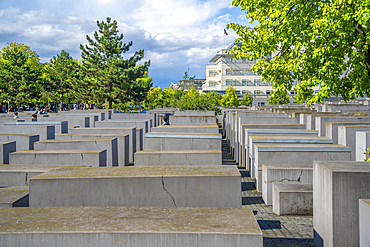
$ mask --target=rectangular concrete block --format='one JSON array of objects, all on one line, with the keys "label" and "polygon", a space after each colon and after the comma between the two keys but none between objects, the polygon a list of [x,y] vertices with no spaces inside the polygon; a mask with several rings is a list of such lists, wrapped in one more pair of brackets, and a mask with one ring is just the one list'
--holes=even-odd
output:
[{"label": "rectangular concrete block", "polygon": [[175,111],[173,115],[176,116],[215,116],[215,111],[196,110],[182,110],[180,111]]},{"label": "rectangular concrete block", "polygon": [[[58,121],[67,121],[69,127],[70,126],[89,127],[94,127],[90,125],[90,117],[88,116],[78,116],[74,115],[70,116],[66,115],[57,115],[49,114],[43,116],[41,115],[38,117],[37,122],[41,122]],[[93,118],[93,121],[95,121],[95,117],[91,117]],[[67,132],[59,132],[62,133],[69,133]],[[43,117],[46,116],[48,117]]]},{"label": "rectangular concrete block", "polygon": [[262,197],[266,205],[273,205],[272,186],[273,183],[311,183],[312,185],[313,179],[313,164],[306,165],[286,164],[280,164],[270,165],[264,164],[266,165],[262,165]]},{"label": "rectangular concrete block", "polygon": [[[17,125],[25,126],[25,125],[29,126],[51,125],[55,126],[55,134],[61,134],[68,133],[68,121],[57,121],[53,122],[49,120],[51,119],[46,119],[47,120],[42,122],[42,121],[37,122],[33,121],[31,122],[25,122],[9,123],[5,123],[4,126],[15,126],[13,125],[19,126]],[[30,134],[34,134],[32,133],[27,133]]]},{"label": "rectangular concrete block", "polygon": [[221,150],[211,149],[213,150],[149,150],[139,151],[135,153],[135,166],[175,166],[198,165],[222,165],[222,154]]},{"label": "rectangular concrete block", "polygon": [[370,131],[356,131],[356,161],[367,161],[370,157],[370,155],[366,155],[365,153],[367,153],[366,149],[369,148],[370,148]]},{"label": "rectangular concrete block", "polygon": [[359,202],[359,219],[360,247],[364,247],[369,246],[370,242],[370,199],[360,199]]},{"label": "rectangular concrete block", "polygon": [[222,142],[222,138],[220,134],[209,134],[193,133],[195,134],[187,133],[146,133],[145,135],[144,150],[192,150],[217,149],[221,149]]},{"label": "rectangular concrete block", "polygon": [[352,161],[356,161],[356,152],[363,151],[361,150],[356,151],[356,131],[370,131],[370,125],[351,125],[345,126],[339,126],[338,129],[338,144],[343,144],[341,145],[349,146],[351,149],[351,159]]},{"label": "rectangular concrete block", "polygon": [[172,247],[203,247],[207,246],[218,247],[232,246],[237,247],[263,247],[263,241],[262,232],[251,210],[247,209],[203,208],[119,207],[51,207],[47,208],[0,208],[0,217],[3,223],[0,227],[0,246],[4,247],[23,246],[33,247],[48,246],[63,247],[67,246],[74,247],[128,246],[133,247],[151,246]]},{"label": "rectangular concrete block", "polygon": [[129,136],[129,162],[132,163],[134,162],[134,154],[136,151],[136,145],[137,147],[136,140],[136,127],[96,127],[94,128],[77,128],[71,129],[70,128],[69,133],[74,134],[114,134],[123,135],[128,134]]},{"label": "rectangular concrete block", "polygon": [[21,125],[23,126],[17,125],[12,126],[8,125],[1,126],[0,131],[1,134],[26,134],[39,135],[39,140],[54,139],[55,139],[55,125]]},{"label": "rectangular concrete block", "polygon": [[216,117],[214,116],[205,116],[201,115],[197,116],[187,116],[175,115],[171,115],[169,118],[169,122],[170,124],[175,123],[216,123]]},{"label": "rectangular concrete block", "polygon": [[338,126],[349,125],[366,125],[369,123],[355,123],[347,122],[349,123],[343,122],[338,123],[336,122],[328,122],[330,123],[326,123],[326,137],[327,137],[333,140],[333,144],[338,144]]},{"label": "rectangular concrete block", "polygon": [[120,120],[115,119],[114,120],[110,120],[100,121],[96,122],[96,127],[129,127],[142,128],[145,134],[146,133],[151,131],[150,126],[150,119],[118,119]]},{"label": "rectangular concrete block", "polygon": [[54,169],[83,167],[84,166],[72,166],[62,165],[64,166],[56,165],[16,165],[12,164],[8,165],[0,164],[0,187],[15,186],[28,186],[29,179],[33,177],[46,172]]},{"label": "rectangular concrete block", "polygon": [[16,151],[16,142],[14,141],[9,141],[7,142],[0,142],[0,156],[2,164],[9,164],[9,154]]},{"label": "rectangular concrete block", "polygon": [[30,206],[35,207],[78,206],[141,206],[164,207],[208,207],[241,208],[241,178],[237,167],[233,166],[168,166],[166,167],[135,167],[113,168],[90,168],[58,169],[37,176],[30,179]]},{"label": "rectangular concrete block", "polygon": [[34,148],[34,143],[38,141],[39,141],[39,136],[30,134],[29,135],[23,134],[0,134],[0,142],[15,141],[16,143],[16,149],[17,151],[26,150],[33,150]]},{"label": "rectangular concrete block", "polygon": [[112,119],[114,120],[123,119],[150,119],[150,127],[156,127],[156,118],[157,118],[156,114],[148,113],[115,113],[112,115]]},{"label": "rectangular concrete block", "polygon": [[142,128],[136,128],[136,151],[137,151],[143,150],[144,142],[143,144],[144,139],[144,135],[143,130]]},{"label": "rectangular concrete block", "polygon": [[123,166],[128,166],[129,164],[129,136],[128,134],[124,135],[114,134],[64,134],[62,135],[58,135],[57,134],[56,139],[76,139],[97,138],[117,138],[118,161],[118,166],[122,167]]},{"label": "rectangular concrete block", "polygon": [[9,207],[28,207],[29,205],[29,190],[28,186],[17,186],[15,187],[10,187],[0,188],[0,208]]},{"label": "rectangular concrete block", "polygon": [[322,246],[328,247],[337,246],[360,246],[359,235],[359,199],[366,198],[370,198],[370,168],[369,164],[365,162],[346,161],[315,161],[314,166],[313,188],[314,196],[313,202],[314,208],[313,214],[314,238],[314,244],[319,247]]},{"label": "rectangular concrete block", "polygon": [[219,130],[218,126],[206,126],[208,125],[201,126],[181,125],[163,125],[156,127],[152,128],[151,132],[156,132],[175,133],[201,133],[218,134]]},{"label": "rectangular concrete block", "polygon": [[273,212],[278,215],[312,215],[313,211],[313,185],[309,183],[273,183]]},{"label": "rectangular concrete block", "polygon": [[83,149],[81,150],[92,149],[103,149],[107,150],[106,155],[107,153],[107,167],[113,167],[118,166],[118,155],[117,138],[113,137],[108,138],[96,138],[74,139],[62,139],[46,140],[37,142],[34,146],[35,150],[58,150],[62,149],[67,150],[78,150]]},{"label": "rectangular concrete block", "polygon": [[350,161],[350,148],[346,146],[335,144],[255,144],[255,162],[252,171],[256,180],[256,187],[258,191],[262,191],[262,165],[267,164],[312,164],[314,160],[322,160],[326,161],[329,160]]},{"label": "rectangular concrete block", "polygon": [[69,150],[63,149],[61,150],[34,150],[13,152],[9,157],[9,164],[27,164],[34,165],[32,164],[45,165],[79,165],[95,167],[107,167],[107,151],[104,149],[90,149],[84,150],[80,149],[76,150]]}]

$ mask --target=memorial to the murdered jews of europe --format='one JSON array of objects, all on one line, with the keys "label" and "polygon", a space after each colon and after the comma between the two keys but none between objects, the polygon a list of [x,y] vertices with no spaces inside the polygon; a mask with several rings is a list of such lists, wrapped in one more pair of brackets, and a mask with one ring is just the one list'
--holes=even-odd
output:
[{"label": "memorial to the murdered jews of europe", "polygon": [[[0,154],[2,158],[0,168],[0,246],[174,246],[224,246],[236,247],[289,246],[370,246],[370,163],[364,162],[370,157],[366,149],[370,146],[370,101],[328,102],[309,107],[305,104],[297,104],[239,107],[223,107],[220,116],[211,111],[181,111],[175,108],[150,109],[145,113],[121,113],[114,110],[74,110],[49,114],[31,122],[30,112],[20,112],[17,120],[10,114],[1,114],[0,119]],[[169,125],[163,125],[164,115],[168,118]]]}]

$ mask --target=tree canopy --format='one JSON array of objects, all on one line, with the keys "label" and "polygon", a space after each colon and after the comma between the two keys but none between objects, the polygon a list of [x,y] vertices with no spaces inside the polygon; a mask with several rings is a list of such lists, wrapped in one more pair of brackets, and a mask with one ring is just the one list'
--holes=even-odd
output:
[{"label": "tree canopy", "polygon": [[123,34],[118,35],[117,22],[108,17],[106,21],[97,21],[97,25],[99,30],[94,33],[94,38],[90,38],[87,34],[86,38],[89,44],[84,46],[80,45],[82,60],[83,58],[83,67],[86,77],[84,81],[86,87],[89,87],[93,99],[101,104],[108,102],[110,110],[114,103],[122,103],[142,98],[141,95],[147,92],[151,86],[151,79],[146,75],[150,62],[144,62],[144,64],[137,64],[144,56],[144,50],[140,50],[134,53],[135,54],[126,60],[122,55],[127,52],[133,44],[131,40],[129,43],[123,43]]},{"label": "tree canopy", "polygon": [[221,106],[227,107],[232,106],[240,106],[240,102],[234,88],[230,86],[226,88],[226,95],[225,93],[220,101]]},{"label": "tree canopy", "polygon": [[[227,28],[232,28],[240,37],[235,41],[236,45],[232,49],[230,53],[238,59],[258,60],[251,70],[261,75],[263,79],[274,84],[274,89],[280,91],[282,87],[288,90],[292,90],[294,81],[298,83],[294,88],[300,102],[316,103],[332,95],[341,95],[345,101],[370,93],[370,52],[369,48],[370,36],[370,0],[326,0],[318,1],[308,0],[304,1],[298,0],[233,0],[233,6],[240,6],[242,10],[246,12],[246,18],[252,23],[256,23],[254,27],[233,23],[228,24]],[[314,95],[311,89],[316,86],[320,88]]]}]

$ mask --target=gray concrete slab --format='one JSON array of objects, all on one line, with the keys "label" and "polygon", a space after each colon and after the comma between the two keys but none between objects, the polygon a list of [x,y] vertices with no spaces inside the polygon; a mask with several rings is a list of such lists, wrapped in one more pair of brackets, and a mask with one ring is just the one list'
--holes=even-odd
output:
[{"label": "gray concrete slab", "polygon": [[347,126],[343,125],[345,126],[338,126],[338,144],[343,144],[341,145],[349,146],[351,149],[351,159],[352,161],[356,161],[356,152],[363,151],[361,150],[356,150],[356,131],[370,131],[370,125],[351,125]]},{"label": "gray concrete slab", "polygon": [[1,134],[24,134],[39,135],[39,140],[54,139],[55,139],[55,125],[15,125],[13,126],[8,125],[4,126],[1,126],[0,131]]},{"label": "gray concrete slab", "polygon": [[[8,123],[4,123],[4,127],[5,126],[21,125],[22,127],[26,125],[28,126],[41,125],[54,125],[55,127],[55,134],[61,134],[68,133],[68,121],[50,121],[50,119],[47,119],[43,122],[40,121],[36,122],[26,122]],[[29,133],[27,134],[31,134],[33,133]],[[49,139],[51,139],[50,137]],[[49,121],[46,121],[47,120]]]},{"label": "gray concrete slab", "polygon": [[263,164],[262,167],[262,198],[266,205],[273,205],[272,186],[273,183],[311,183],[312,185],[313,179],[313,164],[306,165],[288,164],[279,164],[271,165]]},{"label": "gray concrete slab", "polygon": [[315,161],[314,166],[313,191],[314,195],[313,203],[314,207],[313,215],[314,233],[314,242],[316,246],[360,246],[359,235],[359,199],[370,198],[370,168],[369,164],[365,162],[346,161]]},{"label": "gray concrete slab", "polygon": [[183,133],[202,133],[217,134],[219,133],[219,129],[217,125],[211,126],[203,125],[205,126],[198,126],[180,125],[182,126],[176,125],[163,125],[156,127],[152,128],[151,132],[160,132]]},{"label": "gray concrete slab", "polygon": [[28,186],[15,186],[17,187],[12,187],[0,188],[0,208],[9,207],[28,207],[29,205],[29,190]]},{"label": "gray concrete slab", "polygon": [[169,122],[170,124],[175,123],[216,123],[216,117],[214,116],[206,116],[202,115],[194,116],[195,115],[189,116],[175,115],[171,115],[169,118]]},{"label": "gray concrete slab", "polygon": [[370,199],[360,199],[359,202],[359,223],[360,247],[367,246],[369,245],[370,241]]},{"label": "gray concrete slab", "polygon": [[3,223],[0,227],[0,246],[7,247],[19,246],[38,247],[43,246],[68,247],[93,247],[126,245],[132,247],[150,246],[175,247],[222,247],[226,246],[245,247],[263,247],[262,232],[250,209],[196,208],[112,207],[51,207],[49,208],[15,208],[11,209],[7,208],[0,209],[0,217]]},{"label": "gray concrete slab", "polygon": [[26,150],[33,150],[34,148],[34,143],[40,140],[38,135],[14,134],[0,134],[0,142],[9,141],[15,141],[16,143],[16,149],[17,151]]},{"label": "gray concrete slab", "polygon": [[90,149],[84,150],[80,149],[76,150],[68,150],[64,149],[62,150],[34,150],[13,152],[9,157],[9,164],[27,164],[34,165],[32,164],[47,165],[81,165],[95,167],[107,167],[107,151],[104,149]]},{"label": "gray concrete slab", "polygon": [[[326,123],[326,137],[327,137],[333,140],[333,144],[338,144],[338,126],[349,125],[367,125],[367,123],[353,123],[347,122],[349,123],[343,122],[338,122],[340,123],[334,122],[328,122],[330,123]],[[370,123],[369,124],[370,126]]]},{"label": "gray concrete slab", "polygon": [[222,165],[222,155],[221,150],[212,149],[208,150],[149,150],[139,151],[135,153],[135,166],[175,166],[198,165]]},{"label": "gray concrete slab", "polygon": [[316,119],[316,125],[315,129],[319,131],[319,136],[326,136],[326,123],[331,122],[355,122],[362,123],[360,122],[370,123],[370,117],[364,116],[340,116],[332,115],[330,116],[317,116]]},{"label": "gray concrete slab", "polygon": [[313,211],[313,185],[309,183],[273,183],[273,212],[278,215],[312,215]]},{"label": "gray concrete slab", "polygon": [[136,127],[96,127],[94,128],[77,128],[71,129],[70,128],[69,133],[74,134],[114,134],[123,135],[128,134],[129,136],[129,162],[132,163],[134,162],[134,154],[136,151],[136,145],[137,147],[136,140]]},{"label": "gray concrete slab", "polygon": [[157,118],[156,114],[148,113],[114,113],[112,116],[113,121],[115,119],[150,119],[150,128],[155,127],[157,126],[156,122],[156,118]]},{"label": "gray concrete slab", "polygon": [[255,144],[255,160],[253,168],[251,172],[256,180],[256,187],[258,191],[262,191],[262,164],[311,164],[315,160],[329,160],[350,161],[350,148],[346,146],[335,144]]},{"label": "gray concrete slab", "polygon": [[[37,120],[37,122],[41,122],[60,121],[67,121],[69,126],[91,127],[94,127],[90,125],[90,116],[78,116],[74,115],[70,116],[66,114],[64,115],[55,115],[49,114],[47,115],[40,115]],[[99,118],[97,116],[93,116],[91,121],[93,121],[93,122]],[[67,132],[63,132],[61,133],[65,133]]]},{"label": "gray concrete slab", "polygon": [[356,157],[356,161],[367,161],[370,157],[370,155],[366,155],[366,153],[369,153],[365,150],[368,148],[370,148],[370,131],[356,131],[356,147],[355,145],[356,150],[355,152]]},{"label": "gray concrete slab", "polygon": [[16,150],[16,142],[14,141],[8,141],[6,142],[0,142],[0,157],[2,164],[9,164],[9,157],[10,153],[15,152]]},{"label": "gray concrete slab", "polygon": [[215,116],[215,111],[196,110],[180,110],[178,111],[174,111],[173,115],[176,116]]},{"label": "gray concrete slab", "polygon": [[36,142],[34,146],[35,150],[58,150],[63,149],[67,150],[92,149],[103,149],[107,150],[107,167],[114,167],[118,166],[118,152],[117,137],[107,137],[105,138],[95,138],[73,139],[61,139],[47,140]]},{"label": "gray concrete slab", "polygon": [[118,163],[119,168],[120,167],[127,166],[129,165],[129,136],[128,134],[124,135],[112,134],[61,134],[63,135],[58,135],[57,134],[56,139],[72,139],[101,138],[117,138]]},{"label": "gray concrete slab", "polygon": [[86,168],[64,169],[54,170],[37,176],[30,179],[30,207],[71,206],[140,206],[163,207],[208,207],[241,208],[241,189],[240,174],[236,166],[168,166],[162,167]]},{"label": "gray concrete slab", "polygon": [[86,167],[84,166],[79,166],[57,165],[21,165],[9,164],[5,165],[0,163],[0,187],[15,186],[28,186],[29,179],[33,177],[51,170],[63,168],[67,168]]},{"label": "gray concrete slab", "polygon": [[222,138],[220,134],[206,134],[196,133],[192,134],[190,133],[166,133],[146,133],[145,135],[144,150],[193,150],[216,149],[221,150],[221,146]]}]

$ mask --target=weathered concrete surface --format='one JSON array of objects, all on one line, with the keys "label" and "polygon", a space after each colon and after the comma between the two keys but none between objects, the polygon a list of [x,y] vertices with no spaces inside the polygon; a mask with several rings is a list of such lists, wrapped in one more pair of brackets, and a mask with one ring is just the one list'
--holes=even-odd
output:
[{"label": "weathered concrete surface", "polygon": [[[47,125],[51,125],[55,126],[55,134],[61,134],[68,133],[68,121],[50,121],[50,119],[45,119],[49,121],[39,122],[33,122],[35,121],[29,122],[25,122],[9,123],[5,123],[4,126],[16,126],[21,125],[23,129],[23,126],[34,126]],[[29,134],[34,134],[32,133],[26,133]],[[52,139],[51,137],[50,139]]]},{"label": "weathered concrete surface", "polygon": [[356,160],[356,152],[363,151],[361,150],[356,150],[356,131],[370,131],[370,125],[350,125],[346,126],[339,126],[338,129],[338,144],[343,144],[341,145],[349,146],[351,149],[351,160],[354,161]]},{"label": "weathered concrete surface", "polygon": [[370,241],[370,199],[360,199],[359,202],[359,221],[360,247],[367,246],[369,245]]},{"label": "weathered concrete surface", "polygon": [[183,110],[179,111],[174,111],[174,116],[215,116],[215,111],[196,110],[195,110]]},{"label": "weathered concrete surface", "polygon": [[15,126],[11,126],[7,125],[8,126],[1,126],[0,131],[1,134],[28,134],[39,135],[39,140],[54,139],[55,139],[55,126],[53,125],[25,125],[21,126],[19,125]]},{"label": "weathered concrete surface", "polygon": [[[94,127],[90,125],[90,116],[75,116],[77,115],[68,116],[67,114],[59,116],[60,115],[56,115],[48,114],[49,115],[48,117],[44,117],[40,115],[37,120],[37,122],[41,122],[60,121],[66,121],[68,122],[68,126],[90,127]],[[92,116],[92,122],[94,122],[99,118],[97,116]],[[60,132],[63,134],[69,132]],[[56,131],[57,133],[59,132],[57,131]]]},{"label": "weathered concrete surface", "polygon": [[178,247],[223,247],[227,246],[240,247],[262,247],[263,243],[262,232],[251,210],[247,209],[202,208],[120,207],[51,207],[49,208],[6,208],[0,209],[0,216],[2,224],[0,224],[0,246],[7,247],[19,246],[38,247],[43,246],[68,247],[87,247],[120,246],[140,247],[145,246]]},{"label": "weathered concrete surface", "polygon": [[333,144],[332,140],[326,137],[310,136],[289,136],[291,135],[285,136],[280,136],[277,135],[273,136],[249,136],[249,160],[250,164],[253,164],[254,160],[254,145],[257,144]]},{"label": "weathered concrete surface", "polygon": [[16,151],[16,142],[14,141],[9,141],[7,142],[0,142],[0,157],[2,164],[9,164],[9,154]]},{"label": "weathered concrete surface", "polygon": [[206,116],[202,115],[194,116],[187,116],[175,115],[171,115],[169,118],[169,122],[170,124],[175,123],[216,123],[216,117],[214,116]]},{"label": "weathered concrete surface", "polygon": [[271,165],[263,164],[262,167],[262,197],[266,205],[273,205],[272,186],[273,183],[311,183],[312,185],[313,179],[313,164],[306,165],[286,164],[279,164]]},{"label": "weathered concrete surface", "polygon": [[107,138],[96,138],[74,139],[64,139],[46,140],[37,142],[34,146],[35,150],[58,150],[62,149],[67,150],[72,150],[103,149],[107,150],[107,167],[113,167],[118,166],[118,153],[117,138],[113,137]]},{"label": "weathered concrete surface", "polygon": [[82,167],[84,166],[51,165],[16,165],[12,164],[8,165],[0,164],[0,187],[9,186],[28,186],[29,179],[40,174],[47,172],[51,170],[63,168],[71,168]]},{"label": "weathered concrete surface", "polygon": [[96,127],[94,128],[77,128],[71,129],[70,128],[69,133],[74,134],[114,134],[123,135],[128,134],[129,136],[129,161],[130,163],[134,161],[134,153],[136,152],[136,148],[137,144],[136,143],[136,127]]},{"label": "weathered concrete surface", "polygon": [[330,116],[317,116],[316,119],[316,125],[315,129],[319,131],[319,136],[326,136],[326,123],[331,122],[355,122],[362,123],[360,122],[370,123],[370,117],[364,116],[359,117],[353,116],[342,116],[332,115]]},{"label": "weathered concrete surface", "polygon": [[370,148],[370,131],[356,131],[356,161],[364,161],[370,158],[370,155],[366,155],[366,149],[369,148]]},{"label": "weathered concrete surface", "polygon": [[360,246],[359,235],[359,199],[366,198],[370,198],[370,168],[369,164],[365,162],[343,161],[315,161],[314,166],[313,188],[314,196],[313,202],[314,208],[313,214],[314,232],[314,242],[316,246],[334,247],[339,246]]},{"label": "weathered concrete surface", "polygon": [[26,150],[33,150],[34,148],[34,143],[38,141],[39,141],[39,136],[30,134],[29,135],[25,134],[0,134],[0,142],[15,141],[16,143],[16,149],[17,151]]},{"label": "weathered concrete surface", "polygon": [[222,165],[222,154],[221,150],[210,149],[212,150],[149,150],[139,151],[135,153],[135,166],[175,166],[198,165]]},{"label": "weathered concrete surface", "polygon": [[13,152],[9,157],[9,164],[27,164],[34,165],[32,164],[47,165],[81,165],[95,167],[107,167],[107,151],[104,149],[70,150],[34,150]]},{"label": "weathered concrete surface", "polygon": [[29,205],[29,200],[28,193],[29,195],[29,190],[28,186],[15,186],[17,187],[12,187],[0,188],[0,208],[7,207],[28,207]]},{"label": "weathered concrete surface", "polygon": [[308,183],[273,183],[273,212],[278,215],[312,215],[313,211],[313,185]]},{"label": "weathered concrete surface", "polygon": [[166,133],[146,133],[145,135],[144,150],[193,150],[216,149],[221,150],[221,146],[222,138],[220,134],[206,134],[196,133],[192,134],[190,133]]},{"label": "weathered concrete surface", "polygon": [[[89,110],[87,111],[72,110],[70,111],[59,111],[58,114],[60,116],[65,115],[69,116],[73,115],[82,116],[97,116],[98,118],[98,119],[94,121],[104,121],[106,118],[106,112],[94,111]],[[90,124],[91,128],[92,127],[94,126]],[[90,122],[91,124],[91,119]]]},{"label": "weathered concrete surface", "polygon": [[56,139],[75,139],[96,138],[117,138],[118,161],[118,166],[122,167],[123,166],[128,166],[129,164],[129,136],[128,134],[124,135],[112,134],[64,134],[62,135],[58,135],[57,134]]},{"label": "weathered concrete surface", "polygon": [[118,119],[120,120],[115,119],[113,120],[100,121],[96,122],[96,127],[129,127],[142,128],[145,134],[151,131],[150,124],[150,119]]},{"label": "weathered concrete surface", "polygon": [[143,150],[144,142],[143,144],[144,136],[143,129],[141,128],[136,128],[136,151],[137,151]]},{"label": "weathered concrete surface", "polygon": [[141,206],[164,207],[208,207],[241,208],[241,176],[236,166],[168,166],[166,167],[135,167],[113,168],[90,168],[58,169],[37,176],[30,179],[30,206],[34,207],[53,206]]},{"label": "weathered concrete surface", "polygon": [[150,128],[155,127],[157,126],[156,122],[157,120],[157,116],[156,114],[148,113],[115,113],[112,115],[112,119],[148,119],[152,120],[150,122]]},{"label": "weathered concrete surface", "polygon": [[350,148],[346,146],[335,144],[255,144],[255,160],[253,168],[251,172],[253,173],[256,180],[256,187],[258,191],[262,191],[262,164],[311,164],[315,160],[329,160],[350,161]]},{"label": "weathered concrete surface", "polygon": [[[272,135],[281,136],[298,136],[296,135],[303,136],[318,136],[318,132],[314,130],[294,129],[245,129],[245,144],[246,168],[249,170],[253,169],[252,166],[254,164],[250,164],[248,156],[250,151],[249,150],[249,136],[274,136]],[[254,175],[251,176],[254,178]]]},{"label": "weathered concrete surface", "polygon": [[163,125],[156,127],[152,128],[151,132],[157,132],[176,133],[199,133],[218,134],[219,130],[218,126],[206,126],[208,125],[202,126],[182,125]]},{"label": "weathered concrete surface", "polygon": [[[355,123],[347,122],[349,123],[343,122],[338,123],[336,122],[328,122],[330,123],[326,123],[326,137],[327,137],[333,140],[333,144],[338,144],[338,126],[347,125],[366,125],[369,123]],[[370,123],[369,124],[370,126]]]}]

